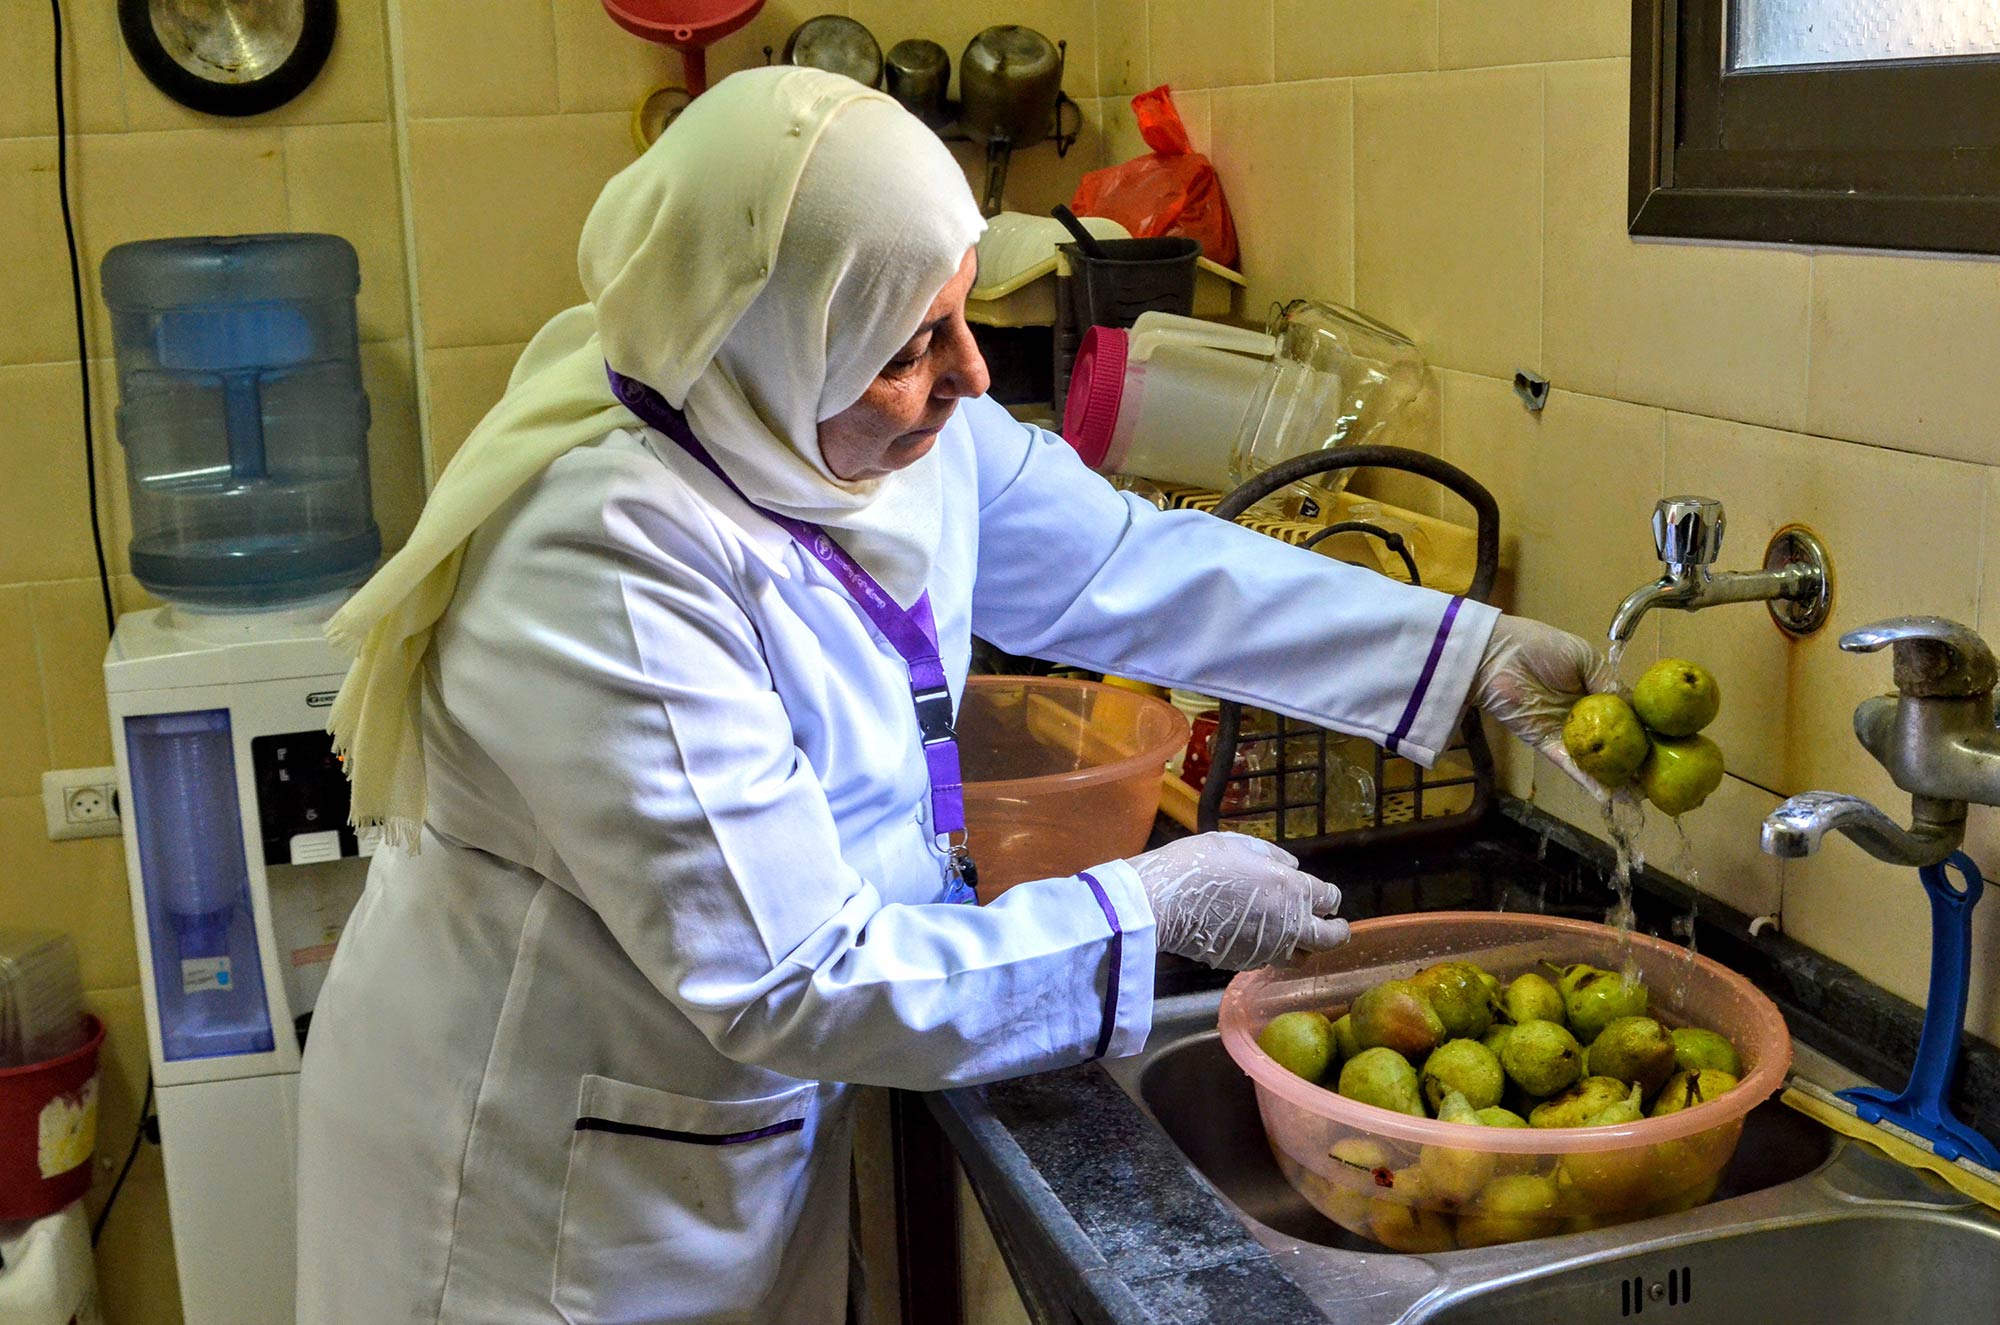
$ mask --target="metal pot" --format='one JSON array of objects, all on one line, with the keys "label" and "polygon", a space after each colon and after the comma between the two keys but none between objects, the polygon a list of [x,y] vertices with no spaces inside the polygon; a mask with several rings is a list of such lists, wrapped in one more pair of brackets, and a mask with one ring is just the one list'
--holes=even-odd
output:
[{"label": "metal pot", "polygon": [[813,67],[845,75],[871,88],[879,86],[883,72],[883,57],[881,48],[872,34],[864,25],[848,17],[828,14],[811,18],[800,24],[786,39],[780,58],[783,63]]},{"label": "metal pot", "polygon": [[1066,51],[1035,30],[1016,25],[998,25],[982,30],[969,44],[960,62],[961,124],[968,136],[987,145],[988,167],[982,210],[987,215],[997,214],[1012,150],[1041,142],[1056,129]]},{"label": "metal pot", "polygon": [[886,91],[932,129],[940,128],[952,118],[946,101],[951,68],[948,53],[939,43],[924,39],[908,39],[900,42],[889,51],[886,64]]}]

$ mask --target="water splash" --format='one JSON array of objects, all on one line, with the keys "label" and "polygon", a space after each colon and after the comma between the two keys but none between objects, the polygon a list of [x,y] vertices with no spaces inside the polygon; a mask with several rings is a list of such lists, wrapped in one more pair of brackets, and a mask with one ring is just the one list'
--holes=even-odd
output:
[{"label": "water splash", "polygon": [[1672,996],[1672,1006],[1677,1009],[1685,1005],[1698,955],[1696,929],[1699,915],[1700,875],[1695,863],[1692,843],[1680,818],[1671,819],[1679,841],[1670,872],[1692,888],[1689,913],[1672,921],[1672,934],[1685,944],[1685,960],[1679,964]]},{"label": "water splash", "polygon": [[1645,825],[1645,804],[1636,797],[1620,796],[1607,799],[1602,806],[1604,824],[1615,853],[1611,882],[1617,899],[1607,913],[1605,923],[1617,930],[1621,970],[1628,981],[1638,978],[1637,964],[1631,952],[1630,934],[1634,918],[1632,903],[1633,880],[1637,871],[1643,868],[1645,858],[1638,842]]}]

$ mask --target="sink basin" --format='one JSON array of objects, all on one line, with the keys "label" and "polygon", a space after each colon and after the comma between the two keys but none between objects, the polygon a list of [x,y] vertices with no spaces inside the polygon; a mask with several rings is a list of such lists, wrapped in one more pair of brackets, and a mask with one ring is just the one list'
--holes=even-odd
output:
[{"label": "sink basin", "polygon": [[[1267,1148],[1251,1085],[1225,1053],[1215,1028],[1220,993],[1210,992],[1161,999],[1148,1047],[1138,1056],[1103,1063],[1104,1070],[1142,1107],[1294,1283],[1333,1321],[1346,1325],[1585,1325],[1634,1319],[1707,1325],[1773,1325],[1774,1321],[1991,1323],[2000,1297],[2000,1218],[1943,1185],[1849,1142],[1773,1099],[1752,1111],[1716,1199],[1697,1209],[1599,1230],[1486,1248],[1427,1255],[1394,1253],[1354,1236],[1320,1215],[1284,1180]],[[1858,1084],[1852,1075],[1807,1048],[1795,1046],[1796,1073],[1829,1089]]]},{"label": "sink basin", "polygon": [[2000,1299],[2000,1224],[1975,1224],[1937,1213],[1899,1211],[1861,1214],[1741,1231],[1685,1245],[1606,1259],[1499,1288],[1476,1289],[1411,1318],[1429,1325],[1516,1325],[1523,1322],[1590,1323],[1638,1318],[1720,1325],[1764,1325],[1784,1321],[1923,1322],[1927,1325],[1991,1325]]},{"label": "sink basin", "polygon": [[[1308,1243],[1387,1255],[1395,1254],[1351,1233],[1319,1214],[1282,1176],[1266,1142],[1251,1084],[1228,1056],[1217,1033],[1210,1031],[1182,1037],[1148,1058],[1138,1077],[1138,1099],[1193,1165],[1235,1207],[1270,1228]],[[1833,1151],[1833,1134],[1773,1099],[1747,1114],[1743,1134],[1715,1200],[1768,1188],[1806,1175],[1824,1163]]]}]

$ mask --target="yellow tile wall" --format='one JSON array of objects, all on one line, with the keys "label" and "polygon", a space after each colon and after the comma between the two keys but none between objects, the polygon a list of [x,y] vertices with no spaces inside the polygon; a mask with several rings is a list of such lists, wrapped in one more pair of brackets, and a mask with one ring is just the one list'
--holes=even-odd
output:
[{"label": "yellow tile wall", "polygon": [[[40,802],[41,771],[111,762],[100,667],[106,638],[88,522],[77,349],[58,193],[49,7],[23,5],[0,58],[0,246],[8,255],[0,315],[0,535],[0,926],[59,927],[76,936],[89,1004],[109,1025],[100,1122],[100,1178],[89,1199],[96,1210],[132,1136],[148,1069],[122,849],[117,839],[48,842]],[[116,400],[107,323],[96,290],[96,267],[110,245],[142,237],[296,229],[326,230],[348,237],[360,254],[363,284],[359,304],[364,380],[373,409],[370,449],[377,516],[392,547],[408,533],[423,494],[400,197],[391,124],[385,0],[344,3],[336,46],[322,77],[288,107],[238,122],[201,115],[170,102],[140,76],[123,50],[113,4],[63,4],[71,196],[85,286],[101,513],[119,611],[152,605],[126,572],[123,468],[110,414]],[[176,1325],[180,1317],[159,1152],[149,1146],[128,1180],[97,1254],[107,1321],[114,1325]]]},{"label": "yellow tile wall", "polygon": [[[1627,653],[1627,678],[1665,651],[1709,659],[1731,697],[1718,728],[1733,774],[1681,835],[1657,816],[1644,838],[1648,857],[1736,907],[1781,916],[1785,930],[1914,1002],[1926,992],[1928,912],[1913,874],[1879,865],[1842,840],[1807,862],[1780,863],[1757,850],[1757,825],[1782,796],[1817,787],[1861,793],[1907,815],[1907,802],[1851,737],[1849,715],[1858,698],[1890,687],[1886,661],[1840,653],[1836,635],[1884,615],[1936,611],[2000,636],[2000,386],[1987,353],[2000,321],[2000,268],[1989,260],[1634,241],[1625,234],[1630,0],[1285,0],[1224,6],[1181,0],[1098,0],[1096,42],[1107,160],[1137,153],[1123,94],[1169,79],[1198,144],[1213,157],[1236,214],[1253,316],[1273,298],[1308,295],[1348,301],[1416,337],[1437,370],[1441,453],[1491,485],[1503,510],[1503,588],[1510,606],[1597,638],[1626,592],[1657,574],[1646,521],[1658,496],[1689,489],[1723,498],[1730,512],[1725,564],[1752,566],[1779,525],[1805,521],[1829,539],[1837,571],[1834,621],[1819,637],[1790,643],[1751,605],[1645,621]],[[1598,811],[1557,775],[1511,754],[1502,761],[1507,786],[1598,832]],[[2000,1040],[2000,907],[1983,916],[1970,1020],[1989,1039]],[[1968,848],[1988,871],[2000,870],[2000,812],[1975,810]],[[1527,414],[1509,388],[1515,368],[1543,372],[1556,388],[1544,413]]]}]

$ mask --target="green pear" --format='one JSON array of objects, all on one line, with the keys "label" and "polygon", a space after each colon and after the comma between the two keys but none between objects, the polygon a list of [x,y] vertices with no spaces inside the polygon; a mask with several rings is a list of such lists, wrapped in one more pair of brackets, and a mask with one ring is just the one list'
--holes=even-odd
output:
[{"label": "green pear", "polygon": [[1565,748],[1580,769],[1609,789],[1629,784],[1647,757],[1650,739],[1636,712],[1620,695],[1590,694],[1574,704],[1565,720],[1562,733]]},{"label": "green pear", "polygon": [[1334,1038],[1332,1024],[1321,1012],[1302,1010],[1282,1013],[1272,1019],[1256,1037],[1258,1046],[1281,1066],[1307,1081],[1317,1083],[1324,1078],[1334,1057]]},{"label": "green pear", "polygon": [[1676,1065],[1679,1070],[1697,1072],[1705,1068],[1718,1070],[1740,1078],[1742,1070],[1739,1054],[1729,1040],[1715,1031],[1687,1026],[1672,1031]]},{"label": "green pear", "polygon": [[1594,1117],[1628,1097],[1630,1088],[1625,1082],[1613,1078],[1592,1076],[1583,1078],[1573,1086],[1538,1105],[1528,1115],[1531,1126],[1537,1128],[1570,1128],[1587,1126]]},{"label": "green pear", "polygon": [[1419,1074],[1424,1097],[1434,1110],[1440,1109],[1446,1096],[1452,1093],[1462,1094],[1473,1109],[1497,1105],[1504,1091],[1505,1079],[1499,1059],[1480,1042],[1470,1039],[1454,1039],[1442,1045],[1427,1057]]},{"label": "green pear", "polygon": [[1392,980],[1373,987],[1357,997],[1350,1009],[1357,1044],[1363,1049],[1385,1047],[1413,1060],[1419,1060],[1447,1038],[1443,1022],[1419,988],[1407,981]]},{"label": "green pear", "polygon": [[1664,813],[1676,817],[1700,806],[1721,784],[1724,772],[1723,756],[1718,746],[1707,737],[1699,734],[1680,738],[1658,737],[1638,773],[1640,787],[1649,801]]},{"label": "green pear", "polygon": [[1502,999],[1504,1015],[1517,1024],[1538,1020],[1565,1023],[1565,1006],[1561,991],[1545,977],[1533,972],[1527,972],[1518,976],[1506,986]]},{"label": "green pear", "polygon": [[1471,1248],[1525,1240],[1554,1233],[1559,1225],[1557,1209],[1560,1193],[1553,1178],[1534,1174],[1511,1174],[1494,1178],[1460,1217],[1457,1232],[1460,1247]]},{"label": "green pear", "polygon": [[1551,1095],[1574,1083],[1582,1074],[1584,1052],[1574,1036],[1564,1027],[1554,1022],[1534,1021],[1517,1026],[1507,1040],[1500,1058],[1504,1073],[1531,1097]]},{"label": "green pear", "polygon": [[1652,1105],[1651,1116],[1660,1117],[1711,1101],[1736,1086],[1739,1080],[1734,1074],[1710,1068],[1694,1071],[1680,1071],[1670,1076]]},{"label": "green pear", "polygon": [[1676,1057],[1675,1041],[1663,1025],[1653,1018],[1644,1016],[1626,1016],[1613,1019],[1590,1044],[1586,1056],[1585,1071],[1587,1075],[1612,1077],[1638,1085],[1648,1097],[1658,1090],[1675,1071]]},{"label": "green pear", "polygon": [[1377,1140],[1358,1136],[1349,1136],[1335,1143],[1329,1150],[1329,1156],[1342,1164],[1370,1174],[1390,1168],[1392,1157],[1387,1145]]},{"label": "green pear", "polygon": [[1620,1017],[1644,1015],[1648,1010],[1649,993],[1642,981],[1627,979],[1620,973],[1579,964],[1566,969],[1561,982],[1568,1024],[1580,1043],[1590,1044],[1606,1025]]},{"label": "green pear", "polygon": [[1682,1213],[1704,1204],[1713,1197],[1720,1183],[1722,1175],[1718,1172],[1661,1200],[1646,1211],[1649,1217]]},{"label": "green pear", "polygon": [[1351,1013],[1345,1013],[1333,1022],[1336,1048],[1340,1061],[1344,1062],[1359,1053],[1362,1047],[1355,1037]]},{"label": "green pear", "polygon": [[[1426,1144],[1421,1150],[1418,1165],[1431,1191],[1443,1201],[1462,1203],[1472,1200],[1493,1176],[1497,1157],[1490,1152]],[[1437,1114],[1439,1122],[1481,1126],[1477,1113],[1463,1095],[1453,1090],[1445,1096]]]},{"label": "green pear", "polygon": [[1403,1056],[1388,1048],[1379,1046],[1365,1049],[1341,1067],[1338,1080],[1338,1093],[1362,1103],[1418,1117],[1427,1117],[1416,1069]]},{"label": "green pear", "polygon": [[1714,676],[1703,666],[1683,658],[1667,658],[1654,663],[1641,677],[1633,691],[1632,706],[1643,724],[1658,736],[1678,738],[1694,735],[1710,724],[1719,712],[1720,690]]},{"label": "green pear", "polygon": [[[1603,1151],[1566,1153],[1560,1162],[1559,1175],[1562,1185],[1595,1210],[1627,1210],[1647,1203],[1651,1192],[1650,1147],[1640,1146]],[[1627,1107],[1623,1102],[1604,1112],[1624,1122],[1637,1121],[1643,1116],[1635,1099],[1629,1106],[1630,1118],[1624,1117]]]},{"label": "green pear", "polygon": [[1444,1025],[1449,1038],[1477,1038],[1485,1034],[1493,1023],[1492,998],[1478,967],[1466,962],[1448,961],[1431,966],[1411,977],[1409,982],[1423,993]]},{"label": "green pear", "polygon": [[1505,1044],[1514,1027],[1506,1023],[1496,1023],[1482,1038],[1482,1042],[1486,1048],[1498,1058],[1502,1052]]},{"label": "green pear", "polygon": [[1369,1236],[1393,1250],[1411,1253],[1432,1253],[1452,1250],[1455,1245],[1452,1220],[1449,1215],[1430,1207],[1439,1199],[1430,1191],[1427,1179],[1419,1167],[1413,1166],[1393,1173],[1390,1185],[1370,1203]]},{"label": "green pear", "polygon": [[1517,1113],[1503,1107],[1493,1106],[1477,1110],[1476,1114],[1480,1123],[1489,1127],[1524,1128],[1529,1126],[1527,1120]]}]

